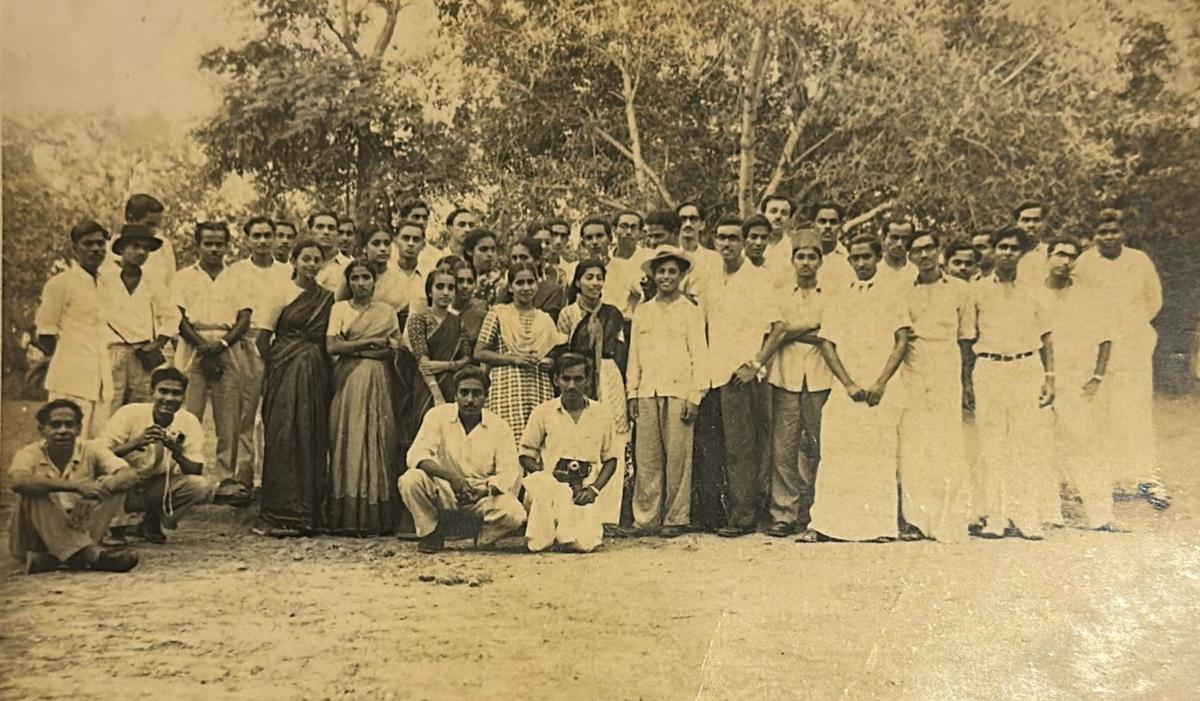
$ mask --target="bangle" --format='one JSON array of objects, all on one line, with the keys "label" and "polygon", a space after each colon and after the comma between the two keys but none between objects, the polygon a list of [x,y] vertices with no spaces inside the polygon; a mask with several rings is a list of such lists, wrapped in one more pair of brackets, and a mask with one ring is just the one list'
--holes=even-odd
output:
[{"label": "bangle", "polygon": [[1044,373],[1044,377],[1049,378],[1053,378],[1055,377],[1055,373],[1053,371],[1049,371]]},{"label": "bangle", "polygon": [[1094,375],[1090,378],[1095,381],[1100,382],[1104,379],[1103,375],[1097,374],[1092,374]]},{"label": "bangle", "polygon": [[590,484],[585,488],[592,490],[594,495],[597,497],[600,495],[600,491],[594,484]]},{"label": "bangle", "polygon": [[230,345],[227,340],[223,338],[219,340],[219,343],[227,349],[227,350],[230,349]]}]

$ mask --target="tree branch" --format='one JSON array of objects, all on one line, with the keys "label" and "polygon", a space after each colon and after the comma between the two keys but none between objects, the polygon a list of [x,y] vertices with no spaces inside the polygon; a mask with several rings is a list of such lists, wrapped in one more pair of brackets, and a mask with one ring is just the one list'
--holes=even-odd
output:
[{"label": "tree branch", "polygon": [[332,20],[326,15],[322,13],[320,19],[326,27],[339,41],[351,56],[354,60],[360,60],[361,56],[353,42],[348,35],[341,32],[336,28]]},{"label": "tree branch", "polygon": [[668,205],[673,208],[676,204],[675,199],[663,183],[657,173],[643,160],[634,158],[634,153],[622,143],[601,127],[589,119],[585,124],[590,129],[603,140],[612,146],[625,157],[634,162],[636,168],[640,169],[655,187]]},{"label": "tree branch", "polygon": [[890,198],[879,204],[865,212],[849,219],[843,224],[843,229],[847,230],[872,220],[882,212],[889,209],[895,205],[895,200]]},{"label": "tree branch", "polygon": [[739,144],[738,203],[740,216],[748,216],[753,207],[750,199],[753,187],[753,172],[755,161],[756,127],[757,112],[763,86],[765,61],[768,51],[769,45],[767,28],[760,24],[755,28],[746,73],[742,87],[741,112],[741,129]]},{"label": "tree branch", "polygon": [[1037,50],[1032,53],[1027,59],[1020,64],[1007,76],[997,85],[998,89],[1004,87],[1013,81],[1031,65],[1044,51],[1044,46],[1039,46]]},{"label": "tree branch", "polygon": [[398,14],[405,5],[401,0],[377,0],[378,4],[385,9],[386,13],[384,26],[373,47],[371,57],[375,60],[381,60],[391,42],[395,32]]}]

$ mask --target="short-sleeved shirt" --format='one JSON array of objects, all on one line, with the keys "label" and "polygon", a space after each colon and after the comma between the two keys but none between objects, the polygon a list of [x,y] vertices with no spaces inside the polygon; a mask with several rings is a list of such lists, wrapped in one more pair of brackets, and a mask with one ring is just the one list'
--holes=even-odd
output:
[{"label": "short-sleeved shirt", "polygon": [[354,259],[342,253],[338,252],[335,256],[325,263],[315,278],[318,284],[336,294],[344,283],[344,270]]},{"label": "short-sleeved shirt", "polygon": [[[823,357],[819,345],[797,342],[783,344],[771,360],[766,380],[772,385],[793,392],[799,392],[806,388],[813,392],[828,390],[832,385],[833,377]],[[824,310],[829,297],[819,286],[811,289],[804,289],[794,285],[792,290],[778,297],[772,320],[793,328],[820,326]]]},{"label": "short-sleeved shirt", "polygon": [[952,342],[974,338],[975,329],[975,308],[972,302],[970,285],[965,281],[943,274],[937,281],[925,285],[914,279],[904,290],[911,325],[913,341]]},{"label": "short-sleeved shirt", "polygon": [[179,270],[175,276],[172,292],[176,304],[196,330],[223,328],[232,328],[241,309],[253,309],[253,302],[242,286],[242,281],[235,271],[227,267],[214,278],[201,268],[198,263]]},{"label": "short-sleeved shirt", "polygon": [[1043,288],[1011,282],[1001,282],[995,274],[970,284],[975,307],[977,339],[974,345],[975,353],[988,353],[1004,355],[1016,355],[1039,350],[1042,344],[1041,337],[1051,330],[1048,316],[1045,310]]},{"label": "short-sleeved shirt", "polygon": [[515,494],[522,475],[512,431],[508,424],[496,414],[485,408],[480,423],[467,434],[459,417],[457,403],[447,403],[430,409],[426,414],[418,432],[407,454],[407,464],[414,470],[422,460],[431,460],[442,466],[453,466],[462,472],[473,487],[491,486],[502,492]]},{"label": "short-sleeved shirt", "polygon": [[57,336],[55,351],[50,360],[44,386],[46,391],[77,396],[90,401],[106,399],[112,385],[111,371],[107,346],[111,333],[105,325],[101,281],[74,263],[69,269],[54,276],[45,284],[35,318],[36,331],[40,335]]},{"label": "short-sleeved shirt", "polygon": [[[111,450],[133,439],[154,423],[153,414],[153,403],[144,402],[124,405],[109,418],[98,440],[106,449]],[[193,414],[181,408],[174,415],[171,424],[166,427],[167,435],[176,441],[181,435],[183,454],[189,461],[204,463],[204,451],[205,433],[200,420]],[[153,444],[127,454],[124,458],[141,475],[165,473],[169,468],[172,475],[181,474],[180,468],[167,450],[160,445]]]},{"label": "short-sleeved shirt", "polygon": [[541,403],[533,409],[521,439],[520,455],[541,459],[544,469],[551,471],[561,458],[589,462],[594,467],[583,484],[593,483],[604,461],[618,457],[613,453],[612,418],[602,403],[585,398],[586,405],[576,422],[558,397]]},{"label": "short-sleeved shirt", "polygon": [[[111,452],[101,441],[76,439],[73,456],[61,471],[53,462],[47,452],[47,445],[44,440],[28,444],[19,450],[14,456],[9,470],[11,482],[31,478],[61,480],[77,483],[93,481],[127,467],[128,463]],[[53,492],[48,495],[61,509],[68,510],[80,499],[80,495],[66,492]]]},{"label": "short-sleeved shirt", "polygon": [[1106,341],[1112,341],[1116,328],[1104,298],[1096,295],[1094,290],[1087,289],[1076,283],[1061,289],[1045,288],[1046,309],[1053,336],[1054,364],[1057,375],[1070,385],[1079,386],[1087,382],[1094,372],[1100,344]]},{"label": "short-sleeved shirt", "polygon": [[894,348],[896,331],[912,326],[903,300],[895,294],[893,286],[873,280],[860,281],[831,296],[824,310],[820,337],[834,344],[839,358],[852,380],[860,386],[870,385],[879,378]]},{"label": "short-sleeved shirt", "polygon": [[822,264],[817,273],[817,282],[820,287],[827,292],[833,292],[847,288],[858,279],[848,260],[846,251],[839,245],[830,252],[822,254]]},{"label": "short-sleeved shirt", "polygon": [[131,294],[121,277],[122,270],[119,264],[106,262],[100,269],[98,277],[102,295],[106,326],[109,332],[108,343],[124,343],[135,344],[153,340],[159,335],[174,336],[178,334],[180,314],[167,289],[162,287],[157,278],[148,276],[143,269],[142,276],[134,290]]},{"label": "short-sleeved shirt", "polygon": [[276,288],[293,286],[291,279],[293,270],[291,265],[272,260],[271,265],[265,268],[259,267],[251,259],[244,259],[231,264],[228,270],[239,283],[245,302],[249,304],[252,311],[251,327],[257,329],[267,328],[263,325],[265,306],[275,293]]}]

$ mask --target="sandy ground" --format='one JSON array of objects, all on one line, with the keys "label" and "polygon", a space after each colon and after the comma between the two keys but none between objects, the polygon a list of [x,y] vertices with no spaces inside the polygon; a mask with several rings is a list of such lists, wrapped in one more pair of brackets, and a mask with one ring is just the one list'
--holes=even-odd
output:
[{"label": "sandy ground", "polygon": [[[1192,699],[1200,683],[1200,546],[1197,459],[1200,449],[1200,401],[1163,400],[1158,415],[1164,477],[1177,503],[1162,514],[1139,502],[1118,506],[1129,535],[1053,530],[1045,542],[979,541],[953,546],[924,543],[803,545],[756,536],[730,541],[707,536],[611,543],[591,556],[521,553],[519,540],[507,540],[499,553],[475,553],[461,540],[440,556],[420,556],[412,543],[394,540],[302,539],[275,542],[248,533],[252,514],[207,506],[172,534],[168,545],[142,547],[142,565],[128,576],[65,572],[26,578],[13,565],[0,574],[0,694],[2,698],[111,698],[410,699],[495,698],[735,699],[750,698],[874,699]],[[32,422],[29,404],[5,404],[1,461],[6,465]]]}]

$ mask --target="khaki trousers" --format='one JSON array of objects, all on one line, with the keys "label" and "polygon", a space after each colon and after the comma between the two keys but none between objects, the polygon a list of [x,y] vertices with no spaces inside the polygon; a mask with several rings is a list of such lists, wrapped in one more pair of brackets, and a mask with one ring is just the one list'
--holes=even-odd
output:
[{"label": "khaki trousers", "polygon": [[[211,398],[217,438],[216,459],[214,466],[206,466],[207,477],[215,484],[232,479],[249,488],[253,487],[253,421],[251,415],[248,428],[244,417],[249,385],[253,383],[254,369],[257,363],[261,384],[261,360],[256,360],[257,353],[244,338],[224,353],[224,373],[218,381],[208,381],[201,372],[199,358],[195,359],[187,370],[189,382],[183,407],[203,421],[207,401]],[[200,331],[200,336],[209,341],[220,339],[227,332],[217,329]]]},{"label": "khaki trousers", "polygon": [[437,529],[442,512],[464,511],[482,520],[483,525],[480,537],[480,544],[491,544],[522,526],[526,519],[525,509],[513,494],[505,493],[485,497],[461,510],[448,481],[430,475],[419,468],[410,468],[397,480],[401,498],[413,517],[417,536],[423,538]]},{"label": "khaki trousers", "polygon": [[685,400],[677,397],[637,398],[638,416],[635,423],[635,480],[632,504],[634,524],[638,529],[656,529],[662,526],[685,527],[689,525],[692,487],[693,424],[681,421]]}]

